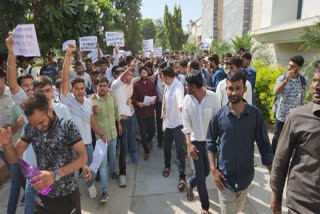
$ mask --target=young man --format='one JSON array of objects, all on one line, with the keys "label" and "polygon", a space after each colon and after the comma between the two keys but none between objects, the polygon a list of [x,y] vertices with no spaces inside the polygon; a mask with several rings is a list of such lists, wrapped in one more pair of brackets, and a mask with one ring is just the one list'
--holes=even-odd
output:
[{"label": "young man", "polygon": [[176,149],[176,157],[178,162],[179,174],[179,179],[178,188],[181,192],[185,189],[186,185],[185,174],[185,154],[184,135],[182,131],[183,128],[182,123],[182,112],[184,93],[184,88],[183,86],[176,77],[174,72],[172,68],[169,66],[162,71],[163,76],[163,80],[166,86],[165,87],[163,97],[163,103],[162,114],[164,134],[164,162],[165,166],[163,172],[163,177],[168,177],[170,173],[171,163],[171,150],[173,141],[175,141]]},{"label": "young man", "polygon": [[[114,178],[118,177],[115,170],[116,153],[117,139],[118,134],[117,131],[118,130],[120,136],[122,133],[122,128],[120,122],[120,115],[118,110],[118,106],[115,98],[109,90],[107,77],[103,76],[104,77],[97,77],[95,80],[95,84],[97,89],[96,98],[91,100],[93,104],[94,117],[101,128],[103,135],[107,137],[106,143],[108,144],[107,151],[103,159],[99,168],[100,177],[101,183],[101,192],[100,203],[108,202],[109,196],[107,190],[107,177],[108,179],[107,162],[111,173],[111,177]],[[100,136],[96,136],[96,139],[100,139]]]},{"label": "young man", "polygon": [[[144,160],[148,160],[150,156],[150,151],[153,147],[152,144],[152,140],[155,134],[155,117],[154,112],[155,108],[155,104],[158,100],[157,94],[156,87],[153,81],[148,78],[148,71],[146,67],[139,68],[140,80],[136,81],[134,85],[133,92],[132,100],[135,107],[140,131],[141,139],[142,144],[144,149]],[[145,96],[156,97],[155,101],[152,103],[145,106],[144,103]]]},{"label": "young man", "polygon": [[[16,163],[31,142],[36,154],[37,160],[40,171],[40,175],[33,177],[32,181],[40,180],[32,185],[39,191],[52,185],[52,189],[46,196],[38,194],[41,200],[41,205],[36,205],[35,213],[81,213],[80,198],[80,193],[74,176],[74,172],[86,163],[87,157],[85,149],[78,130],[71,120],[58,119],[49,104],[46,96],[41,93],[28,98],[23,102],[22,107],[29,122],[25,129],[24,133],[18,141],[15,148],[12,144],[11,139],[12,132],[11,128],[6,129],[1,127],[0,132],[0,143],[3,145],[6,158],[11,163]],[[77,155],[76,159],[72,160],[73,152]]]},{"label": "young man", "polygon": [[[241,212],[244,207],[247,198],[248,188],[254,177],[254,141],[257,144],[263,165],[267,166],[269,171],[271,170],[272,158],[273,156],[267,132],[262,115],[258,109],[248,104],[243,100],[243,96],[247,88],[245,84],[246,78],[243,72],[236,71],[228,74],[226,90],[229,101],[227,105],[225,105],[217,112],[213,116],[209,124],[207,135],[207,143],[208,157],[210,165],[210,169],[216,185],[218,189],[219,200],[222,213],[234,213]],[[214,163],[217,158],[218,164]]]},{"label": "young man", "polygon": [[40,73],[40,77],[41,75],[48,76],[54,83],[55,81],[55,80],[57,73],[56,66],[52,66],[52,64],[50,64],[49,57],[47,56],[43,58],[43,64],[44,64],[42,68],[41,66]]},{"label": "young man", "polygon": [[75,79],[80,77],[81,78],[84,80],[86,89],[86,92],[90,92],[88,91],[92,90],[92,81],[90,75],[88,73],[84,72],[84,68],[82,63],[80,61],[76,61],[74,71],[71,71],[70,74],[70,81],[74,80]]},{"label": "young man", "polygon": [[185,97],[183,103],[182,120],[183,118],[183,131],[185,135],[188,152],[193,159],[195,170],[195,174],[189,180],[189,184],[187,192],[187,198],[191,201],[194,199],[193,188],[197,186],[201,203],[202,210],[201,214],[208,214],[209,206],[209,199],[206,184],[206,178],[209,174],[210,170],[209,165],[206,148],[206,135],[208,126],[213,113],[217,111],[220,108],[216,94],[202,87],[203,81],[200,71],[194,71],[186,75],[186,84],[188,93]]},{"label": "young man", "polygon": [[282,197],[286,179],[288,176],[287,188],[287,192],[286,196],[289,213],[319,213],[320,205],[320,182],[319,178],[320,166],[320,143],[319,145],[320,134],[320,61],[314,62],[314,74],[311,85],[313,97],[311,102],[303,106],[291,110],[287,116],[285,124],[281,136],[280,134],[279,142],[273,162],[270,183],[272,191],[271,206],[273,213],[281,213]]},{"label": "young man", "polygon": [[243,71],[246,76],[246,79],[251,83],[252,95],[252,100],[254,106],[255,104],[255,95],[254,97],[255,87],[257,71],[249,65],[251,65],[252,56],[251,53],[247,52],[244,52],[241,56],[241,58],[243,63],[242,68],[242,73]]},{"label": "young man", "polygon": [[218,55],[214,54],[213,55],[209,57],[210,65],[210,66],[213,70],[211,80],[211,85],[210,89],[215,92],[216,92],[219,82],[226,78],[226,75],[223,69],[219,67],[219,59]]},{"label": "young man", "polygon": [[37,71],[31,66],[29,62],[29,58],[26,57],[22,57],[20,63],[21,61],[21,67],[22,69],[18,72],[18,76],[29,74],[30,75],[35,79],[35,78],[39,76],[38,75]]},{"label": "young man", "polygon": [[308,81],[304,76],[299,73],[304,63],[304,58],[301,56],[293,56],[289,61],[287,69],[287,73],[278,77],[274,89],[275,96],[277,97],[276,104],[277,102],[277,108],[275,114],[276,122],[275,126],[276,126],[273,139],[272,140],[272,146],[274,154],[276,150],[278,142],[279,137],[282,131],[284,124],[286,120],[286,117],[290,109],[298,107],[303,105],[307,89]]}]

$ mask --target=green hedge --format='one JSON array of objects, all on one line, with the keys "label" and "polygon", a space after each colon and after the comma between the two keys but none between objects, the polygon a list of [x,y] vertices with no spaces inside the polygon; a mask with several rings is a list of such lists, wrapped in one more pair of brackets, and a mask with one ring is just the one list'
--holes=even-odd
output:
[{"label": "green hedge", "polygon": [[262,113],[266,121],[274,123],[275,119],[272,111],[272,107],[274,99],[274,95],[273,91],[276,81],[276,80],[279,76],[285,72],[285,68],[283,66],[279,65],[275,66],[271,66],[267,65],[264,61],[260,60],[255,60],[253,64],[252,62],[252,67],[256,69],[257,71],[256,83],[255,90],[256,104]]}]

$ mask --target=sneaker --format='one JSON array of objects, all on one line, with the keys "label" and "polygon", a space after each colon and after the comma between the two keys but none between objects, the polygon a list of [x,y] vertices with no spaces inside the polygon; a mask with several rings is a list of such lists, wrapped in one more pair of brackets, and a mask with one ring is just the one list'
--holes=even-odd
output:
[{"label": "sneaker", "polygon": [[119,177],[116,172],[114,172],[111,174],[111,178],[114,180],[119,180]]},{"label": "sneaker", "polygon": [[126,185],[126,176],[124,175],[120,175],[119,178],[119,186],[122,187],[126,187],[127,183]]},{"label": "sneaker", "polygon": [[89,197],[92,199],[96,198],[97,194],[97,191],[94,184],[92,184],[88,189]]},{"label": "sneaker", "polygon": [[100,203],[103,203],[108,201],[109,199],[108,193],[107,192],[103,192],[100,197]]},{"label": "sneaker", "polygon": [[137,163],[137,159],[135,151],[134,153],[131,153],[130,155],[132,163]]}]

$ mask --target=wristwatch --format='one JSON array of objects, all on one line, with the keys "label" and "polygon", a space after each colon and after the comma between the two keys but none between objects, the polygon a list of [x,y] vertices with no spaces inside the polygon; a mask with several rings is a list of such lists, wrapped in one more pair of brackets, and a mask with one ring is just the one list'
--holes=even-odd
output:
[{"label": "wristwatch", "polygon": [[61,178],[61,176],[57,168],[55,171],[54,169],[54,179],[55,181],[59,181]]}]

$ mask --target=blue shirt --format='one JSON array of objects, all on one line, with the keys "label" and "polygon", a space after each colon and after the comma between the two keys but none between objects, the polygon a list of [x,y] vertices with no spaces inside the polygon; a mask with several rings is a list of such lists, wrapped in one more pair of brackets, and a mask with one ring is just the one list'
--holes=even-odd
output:
[{"label": "blue shirt", "polygon": [[226,74],[225,73],[221,68],[217,67],[214,71],[214,72],[211,79],[211,87],[212,91],[216,92],[217,86],[220,81],[226,78]]},{"label": "blue shirt", "polygon": [[255,87],[256,77],[257,73],[255,69],[249,66],[250,67],[244,68],[242,68],[243,73],[246,75],[247,80],[251,83],[252,89],[252,94],[254,94]]},{"label": "blue shirt", "polygon": [[252,181],[254,176],[254,142],[256,141],[261,157],[263,165],[271,165],[272,163],[273,156],[267,132],[262,115],[256,107],[246,104],[244,111],[240,115],[239,117],[235,116],[230,110],[228,105],[223,106],[221,109],[214,114],[209,124],[207,135],[207,150],[216,154],[219,150],[217,168],[225,177],[226,179],[224,185],[234,191],[240,191],[246,189]]}]

